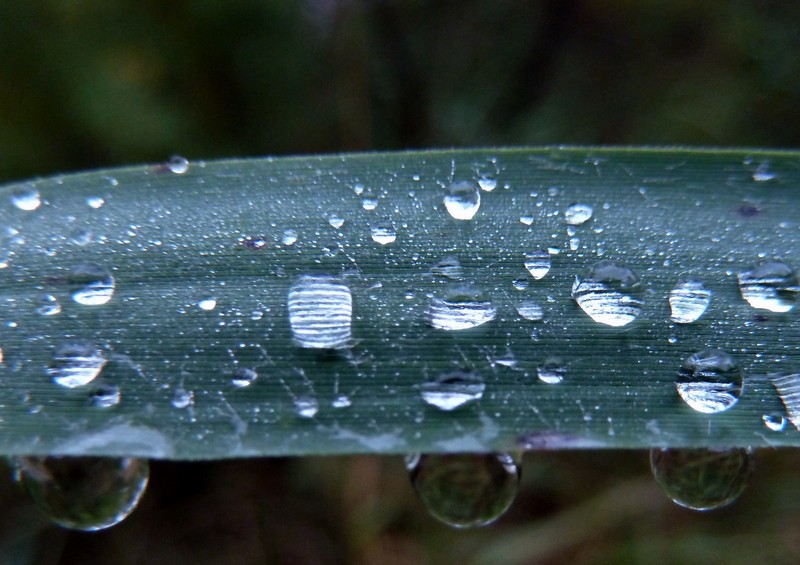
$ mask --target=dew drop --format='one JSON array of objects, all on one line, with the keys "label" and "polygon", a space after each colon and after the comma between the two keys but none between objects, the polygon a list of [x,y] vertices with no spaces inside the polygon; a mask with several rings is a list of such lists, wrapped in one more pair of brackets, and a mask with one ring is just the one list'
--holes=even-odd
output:
[{"label": "dew drop", "polygon": [[121,392],[117,386],[104,384],[100,386],[91,393],[89,400],[90,405],[97,408],[111,408],[118,405],[121,400]]},{"label": "dew drop", "polygon": [[481,199],[479,187],[470,181],[459,181],[451,184],[448,191],[443,200],[445,207],[450,215],[455,219],[460,220],[471,220],[479,210]]},{"label": "dew drop", "polygon": [[772,377],[771,381],[778,395],[786,410],[789,420],[800,431],[800,374],[783,374]]},{"label": "dew drop", "polygon": [[538,322],[543,320],[544,316],[542,307],[538,303],[531,301],[523,301],[516,307],[519,315],[523,318],[530,321]]},{"label": "dew drop", "polygon": [[329,224],[335,229],[339,229],[344,225],[345,221],[344,219],[339,216],[335,215],[331,215],[328,219]]},{"label": "dew drop", "polygon": [[173,155],[166,164],[169,171],[175,174],[185,174],[189,169],[190,164],[188,159],[184,157],[177,155]]},{"label": "dew drop", "polygon": [[52,295],[43,295],[40,304],[36,311],[39,315],[46,316],[52,316],[60,314],[62,310],[61,306],[57,298]]},{"label": "dew drop", "polygon": [[779,261],[765,261],[752,268],[737,274],[741,296],[752,307],[778,313],[788,312],[794,307],[798,290],[798,279],[794,269],[787,264]]},{"label": "dew drop", "polygon": [[98,347],[82,342],[67,342],[55,348],[50,365],[46,371],[56,384],[69,388],[74,388],[86,385],[92,381],[99,375],[106,363],[103,353]]},{"label": "dew drop", "polygon": [[476,164],[474,169],[477,176],[477,183],[481,190],[488,192],[493,191],[498,185],[497,177],[499,170],[495,159],[489,159],[484,163]]},{"label": "dew drop", "polygon": [[539,280],[547,275],[551,267],[551,261],[550,254],[547,250],[538,249],[525,254],[524,266],[535,280]]},{"label": "dew drop", "polygon": [[88,206],[94,209],[100,209],[105,204],[105,200],[101,197],[93,196],[95,197],[88,197],[86,200]]},{"label": "dew drop", "polygon": [[406,465],[412,485],[421,501],[434,518],[455,528],[467,528],[487,525],[499,519],[511,505],[517,493],[520,476],[520,468],[510,454],[417,454],[406,457]]},{"label": "dew drop", "polygon": [[520,222],[525,225],[528,226],[532,225],[534,221],[534,216],[530,215],[521,215],[519,219]]},{"label": "dew drop", "polygon": [[671,291],[669,295],[669,302],[671,314],[671,320],[676,323],[683,324],[689,324],[698,320],[705,312],[710,304],[712,293],[699,281],[689,280],[687,281],[679,282]]},{"label": "dew drop", "polygon": [[296,413],[298,417],[309,419],[314,417],[318,413],[319,407],[316,397],[308,395],[297,396],[293,401]]},{"label": "dew drop", "polygon": [[338,394],[334,399],[331,404],[333,408],[345,408],[350,407],[352,403],[351,399],[347,396],[342,394]]},{"label": "dew drop", "polygon": [[444,330],[463,330],[477,327],[493,320],[496,315],[496,308],[480,288],[473,285],[463,284],[457,284],[449,287],[443,298],[435,297],[431,299],[427,312],[427,320],[433,328]]},{"label": "dew drop", "polygon": [[787,425],[787,418],[780,414],[765,414],[761,417],[764,424],[769,430],[778,432],[780,431],[784,431]]},{"label": "dew drop", "polygon": [[752,179],[757,182],[767,182],[775,179],[777,176],[776,174],[770,171],[770,166],[768,162],[761,162],[757,167],[752,173]]},{"label": "dew drop", "polygon": [[352,307],[352,297],[350,289],[338,278],[331,276],[302,276],[291,288],[288,295],[288,308],[290,325],[294,340],[300,347],[320,349],[341,349],[349,346],[351,339]]},{"label": "dew drop", "polygon": [[572,226],[580,225],[588,221],[593,216],[593,208],[587,204],[575,203],[568,207],[568,208],[565,212],[565,217],[566,223]]},{"label": "dew drop", "polygon": [[205,297],[207,298],[200,299],[197,303],[198,308],[205,311],[212,311],[216,308],[217,302],[214,297]]},{"label": "dew drop", "polygon": [[233,373],[231,381],[232,385],[237,388],[243,388],[248,387],[256,381],[258,376],[255,370],[248,368],[237,368]]},{"label": "dew drop", "polygon": [[461,370],[442,374],[432,379],[425,381],[420,387],[422,399],[428,404],[444,411],[450,411],[478,400],[482,398],[485,388],[484,380],[474,372],[467,370]]},{"label": "dew drop", "polygon": [[376,209],[378,204],[378,200],[377,196],[373,193],[369,191],[364,191],[361,195],[361,203],[363,210],[368,211],[372,211]]},{"label": "dew drop", "polygon": [[41,511],[54,523],[65,528],[84,531],[97,531],[116,525],[127,517],[136,507],[146,488],[149,476],[149,465],[146,459],[129,458],[26,456],[14,458],[18,478]]},{"label": "dew drop", "polygon": [[693,354],[686,359],[678,372],[676,384],[677,391],[683,400],[693,409],[702,413],[713,414],[729,409],[737,402],[742,393],[743,381],[743,373],[732,356],[723,351],[715,349],[706,349]]},{"label": "dew drop", "polygon": [[529,282],[525,276],[521,276],[516,278],[512,280],[512,285],[517,291],[522,291],[528,288]]},{"label": "dew drop", "polygon": [[537,375],[540,380],[548,384],[557,384],[562,382],[567,372],[567,368],[560,358],[552,357],[545,360],[542,364],[537,367]]},{"label": "dew drop", "polygon": [[294,244],[298,240],[298,235],[296,231],[291,229],[288,229],[283,232],[282,239],[282,244],[286,246],[290,246]]},{"label": "dew drop", "polygon": [[110,301],[113,296],[115,288],[115,282],[110,270],[89,262],[79,264],[71,270],[69,281],[73,289],[71,296],[74,301],[82,305],[91,306],[103,305]]},{"label": "dew drop", "polygon": [[458,259],[452,256],[447,256],[432,266],[431,270],[431,274],[435,276],[439,276],[453,280],[461,280],[463,277],[463,269]]},{"label": "dew drop", "polygon": [[20,210],[27,211],[32,211],[38,209],[41,205],[42,201],[39,191],[31,187],[25,187],[14,190],[11,196],[11,200],[13,205]]},{"label": "dew drop", "polygon": [[641,312],[643,304],[641,283],[638,276],[625,266],[612,261],[602,261],[590,267],[584,275],[577,276],[572,288],[572,296],[584,312],[590,316],[596,322],[607,325],[617,327],[626,325],[636,319]]},{"label": "dew drop", "polygon": [[174,408],[181,409],[189,408],[194,402],[194,394],[192,391],[188,391],[181,387],[179,387],[174,390],[171,403]]},{"label": "dew drop", "polygon": [[702,448],[698,449],[653,449],[650,453],[651,469],[656,480],[669,498],[679,505],[693,510],[706,511],[721,508],[734,502],[744,491],[754,468],[754,459],[753,450],[749,448],[740,448],[719,450]]},{"label": "dew drop", "polygon": [[390,220],[382,220],[371,227],[371,237],[374,242],[382,245],[386,245],[395,242],[397,236],[395,228]]}]

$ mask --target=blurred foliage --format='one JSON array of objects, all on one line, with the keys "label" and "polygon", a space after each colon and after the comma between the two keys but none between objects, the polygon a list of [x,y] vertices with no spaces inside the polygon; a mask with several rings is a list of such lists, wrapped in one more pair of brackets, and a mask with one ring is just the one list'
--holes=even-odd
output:
[{"label": "blurred foliage", "polygon": [[[546,0],[541,2],[293,0],[176,0],[172,1],[8,0],[0,3],[0,180],[163,159],[176,152],[194,158],[449,146],[557,144],[686,144],[800,147],[800,4],[775,0],[745,2]],[[594,453],[528,454],[522,492],[506,519],[481,531],[452,532],[426,515],[414,498],[400,461],[365,457],[153,465],[151,492],[126,523],[99,534],[76,534],[49,527],[20,493],[5,484],[0,493],[6,511],[0,519],[0,553],[5,563],[515,563],[787,563],[800,561],[798,453],[767,453],[748,493],[733,507],[704,516],[672,506],[647,477],[646,454]]]}]

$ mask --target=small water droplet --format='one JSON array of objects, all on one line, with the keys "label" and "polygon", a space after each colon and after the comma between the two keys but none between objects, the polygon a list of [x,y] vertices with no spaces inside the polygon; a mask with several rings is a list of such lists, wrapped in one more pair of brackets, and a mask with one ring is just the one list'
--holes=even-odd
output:
[{"label": "small water droplet", "polygon": [[39,191],[32,187],[22,187],[12,191],[11,200],[13,205],[20,210],[27,211],[32,211],[38,209],[41,205],[42,201]]},{"label": "small water droplet", "polygon": [[671,313],[671,320],[676,323],[687,324],[697,321],[705,312],[710,304],[712,294],[701,281],[689,280],[680,282],[671,290],[669,297],[669,302]]},{"label": "small water droplet", "polygon": [[463,277],[463,269],[458,259],[452,256],[447,256],[432,266],[431,271],[431,275],[444,277],[453,280],[461,280]]},{"label": "small water droplet", "polygon": [[171,403],[174,408],[181,409],[189,408],[194,402],[194,392],[185,390],[183,387],[179,387],[174,390]]},{"label": "small water droplet", "polygon": [[216,308],[217,302],[214,297],[206,297],[201,299],[197,302],[197,306],[202,310],[207,311],[212,311]]},{"label": "small water droplet", "polygon": [[342,394],[338,394],[334,399],[331,404],[333,408],[345,408],[350,407],[352,403],[351,399],[347,396]]},{"label": "small water droplet", "polygon": [[293,400],[296,414],[300,417],[309,419],[314,417],[318,413],[319,407],[316,397],[307,395],[303,395],[297,397]]},{"label": "small water droplet", "polygon": [[390,220],[386,219],[377,223],[371,227],[371,237],[373,241],[382,245],[386,245],[395,242],[397,236],[395,228],[393,224]]},{"label": "small water droplet", "polygon": [[584,312],[590,316],[596,322],[615,327],[623,326],[633,321],[641,312],[643,304],[641,284],[638,276],[631,270],[625,266],[612,261],[602,261],[592,266],[583,276],[577,276],[572,288],[572,296]]},{"label": "small water droplet", "polygon": [[787,425],[787,419],[784,415],[778,414],[764,414],[762,417],[762,421],[767,428],[772,431],[784,431]]},{"label": "small water droplet", "polygon": [[185,174],[189,169],[190,164],[188,159],[184,157],[177,155],[173,155],[166,164],[169,171],[175,174]]},{"label": "small water droplet", "polygon": [[94,306],[103,305],[110,301],[113,296],[115,288],[115,282],[110,270],[89,262],[79,264],[72,269],[69,280],[70,284],[74,289],[71,295],[73,300],[81,305]]},{"label": "small water droplet", "polygon": [[588,221],[593,216],[593,208],[587,204],[575,203],[568,207],[568,208],[565,212],[565,217],[566,223],[572,226],[580,225]]},{"label": "small water droplet", "polygon": [[752,307],[778,313],[788,312],[794,307],[799,288],[797,275],[792,267],[782,261],[765,261],[752,268],[737,274],[741,296]]},{"label": "small water droplet", "polygon": [[231,382],[234,387],[241,388],[248,387],[256,381],[258,376],[255,370],[248,368],[242,368],[240,367],[235,370],[232,376]]},{"label": "small water droplet", "polygon": [[352,307],[352,297],[350,289],[338,278],[330,276],[302,276],[291,288],[288,295],[288,307],[290,327],[295,341],[300,347],[323,349],[341,349],[349,346],[351,339]]},{"label": "small water droplet", "polygon": [[113,385],[104,384],[95,389],[91,394],[89,401],[91,406],[99,408],[111,408],[118,405],[121,400],[121,393],[118,387]]},{"label": "small water droplet", "polygon": [[752,174],[752,179],[757,182],[765,182],[770,181],[776,178],[778,176],[776,174],[770,171],[770,166],[768,162],[761,162]]},{"label": "small water droplet", "polygon": [[497,177],[499,170],[496,159],[489,159],[484,162],[476,164],[474,168],[477,177],[477,181],[480,189],[489,192],[493,191],[498,185]]},{"label": "small water droplet", "polygon": [[93,197],[88,197],[86,200],[88,206],[94,209],[99,209],[105,204],[105,200],[101,197],[95,196]]},{"label": "small water droplet", "polygon": [[511,505],[517,493],[521,471],[510,454],[419,454],[406,457],[406,464],[412,484],[420,500],[435,519],[456,528],[467,528],[487,525],[499,519]]},{"label": "small water droplet", "polygon": [[522,215],[524,216],[520,216],[520,222],[528,226],[532,225],[534,221],[534,216],[532,215]]},{"label": "small water droplet", "polygon": [[85,531],[97,531],[116,525],[127,517],[136,507],[146,488],[149,476],[149,465],[146,459],[126,458],[26,456],[14,458],[18,478],[41,511],[55,524],[69,529]]},{"label": "small water droplet", "polygon": [[68,388],[73,388],[83,386],[95,379],[100,373],[105,365],[106,361],[102,351],[97,347],[83,342],[67,342],[55,348],[50,365],[47,370],[47,375],[51,377],[55,383]]},{"label": "small water droplet", "polygon": [[443,298],[435,297],[431,299],[427,312],[427,319],[432,327],[444,330],[461,330],[470,329],[492,321],[496,315],[496,308],[479,287],[466,284],[457,284],[449,287]]},{"label": "small water droplet", "polygon": [[683,400],[693,409],[699,412],[710,414],[720,412],[731,408],[738,400],[742,393],[743,381],[743,373],[732,356],[725,352],[717,349],[706,349],[693,354],[685,360],[678,373],[676,384],[677,391]]},{"label": "small water droplet", "polygon": [[79,246],[83,246],[87,245],[93,241],[93,235],[91,231],[84,229],[78,229],[70,234],[70,241],[74,244]]},{"label": "small water droplet", "polygon": [[536,322],[543,321],[544,316],[542,307],[538,303],[531,301],[522,301],[517,307],[518,314],[524,319]]},{"label": "small water droplet", "polygon": [[552,357],[545,360],[542,364],[537,367],[537,375],[540,380],[548,384],[557,384],[562,382],[567,372],[567,367],[560,358]]},{"label": "small water droplet", "polygon": [[512,286],[517,290],[522,291],[528,288],[529,282],[526,276],[516,277],[512,282]]},{"label": "small water droplet", "polygon": [[524,266],[535,280],[539,280],[547,275],[551,267],[551,259],[549,251],[538,249],[525,254]]},{"label": "small water droplet", "polygon": [[459,181],[451,184],[443,200],[445,207],[450,215],[455,219],[460,220],[471,220],[479,210],[481,201],[480,191],[478,187],[470,181]]},{"label": "small water droplet", "polygon": [[286,246],[290,246],[294,244],[298,240],[298,235],[296,231],[291,229],[288,229],[283,232],[282,239],[282,244]]},{"label": "small water droplet", "polygon": [[359,196],[364,192],[364,185],[360,183],[357,183],[353,185],[353,190],[356,195]]},{"label": "small water droplet", "polygon": [[335,229],[339,229],[345,224],[345,220],[339,216],[335,215],[331,215],[328,219],[329,224]]},{"label": "small water droplet", "polygon": [[651,467],[654,477],[669,498],[679,505],[693,510],[706,511],[721,508],[734,502],[744,491],[754,468],[754,460],[753,451],[748,448],[739,448],[723,450],[705,449],[652,449],[650,455]]},{"label": "small water droplet", "polygon": [[424,382],[420,387],[422,399],[430,405],[444,411],[450,411],[478,400],[482,398],[485,388],[484,380],[474,372],[467,370],[460,370],[439,375]]},{"label": "small water droplet", "polygon": [[60,303],[54,295],[43,295],[41,301],[41,305],[37,308],[36,312],[43,316],[52,316],[60,314],[62,310]]},{"label": "small water droplet", "polygon": [[372,211],[376,209],[378,205],[378,198],[375,194],[370,191],[364,191],[361,195],[361,203],[363,210],[368,211]]}]

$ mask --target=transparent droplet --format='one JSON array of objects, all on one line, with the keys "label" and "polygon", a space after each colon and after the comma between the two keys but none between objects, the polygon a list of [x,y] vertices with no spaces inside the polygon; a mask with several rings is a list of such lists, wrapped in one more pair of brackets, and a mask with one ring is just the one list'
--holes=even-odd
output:
[{"label": "transparent droplet", "polygon": [[641,283],[638,276],[631,270],[625,266],[612,261],[602,261],[592,266],[584,275],[577,276],[572,288],[572,296],[584,312],[590,316],[596,322],[615,327],[623,326],[635,320],[641,312],[643,304]]},{"label": "transparent droplet", "polygon": [[340,229],[344,225],[345,221],[342,217],[335,215],[331,215],[328,219],[329,224],[335,229]]},{"label": "transparent droplet", "polygon": [[450,285],[443,298],[435,297],[431,299],[427,312],[427,319],[432,327],[443,330],[464,330],[477,327],[493,320],[496,315],[496,308],[480,288],[466,284]]},{"label": "transparent droplet", "polygon": [[255,370],[248,368],[237,368],[234,372],[231,381],[233,386],[240,388],[248,387],[255,382],[257,378],[257,374]]},{"label": "transparent droplet", "polygon": [[282,244],[286,246],[290,246],[294,244],[298,240],[298,235],[296,231],[291,229],[288,229],[283,232],[282,239]]},{"label": "transparent droplet", "polygon": [[291,288],[288,295],[288,308],[290,325],[294,340],[300,347],[322,349],[341,349],[349,346],[351,339],[352,307],[352,297],[350,289],[340,279],[330,276],[302,276]]},{"label": "transparent droplet", "polygon": [[32,211],[38,209],[41,205],[42,201],[39,191],[32,187],[22,187],[12,191],[11,200],[13,205],[20,210],[27,211]]},{"label": "transparent droplet", "polygon": [[121,400],[121,392],[117,386],[105,384],[100,386],[91,393],[89,403],[90,401],[91,406],[99,408],[110,408],[118,405]]},{"label": "transparent droplet", "polygon": [[373,241],[382,245],[386,245],[395,242],[397,236],[395,228],[391,221],[387,220],[382,220],[371,227],[371,237]]},{"label": "transparent droplet", "polygon": [[710,303],[712,294],[710,290],[706,289],[702,282],[693,280],[679,282],[671,291],[669,297],[669,302],[671,314],[671,320],[676,323],[687,324],[697,321],[706,311]]},{"label": "transparent droplet", "polygon": [[788,418],[795,427],[800,431],[800,374],[796,373],[792,374],[781,374],[774,376],[770,379],[778,395],[786,410]]},{"label": "transparent droplet", "polygon": [[60,314],[62,310],[61,306],[57,298],[52,295],[44,295],[42,297],[40,306],[36,310],[37,313],[43,316],[52,316]]},{"label": "transparent droplet", "polygon": [[651,469],[656,480],[669,498],[679,505],[693,510],[706,511],[724,507],[735,501],[745,489],[754,468],[754,452],[748,448],[723,449],[719,450],[701,448],[697,449],[653,449],[650,453]]},{"label": "transparent droplet", "polygon": [[567,372],[567,367],[560,358],[552,357],[545,360],[542,364],[537,367],[537,375],[540,380],[548,384],[557,384],[562,382]]},{"label": "transparent droplet", "polygon": [[522,276],[516,278],[512,280],[512,285],[517,291],[522,291],[528,288],[529,282],[526,276]]},{"label": "transparent droplet", "polygon": [[587,204],[575,203],[568,207],[568,208],[565,212],[565,219],[567,223],[572,226],[580,225],[588,221],[593,216],[593,208]]},{"label": "transparent droplet", "polygon": [[444,258],[432,266],[431,270],[431,274],[435,276],[441,276],[453,280],[461,280],[463,277],[463,269],[458,259],[452,256],[449,256]]},{"label": "transparent droplet", "polygon": [[308,395],[295,397],[294,401],[295,411],[298,416],[304,418],[313,418],[318,413],[319,407],[316,397]]},{"label": "transparent droplet", "polygon": [[477,164],[474,169],[477,177],[478,184],[481,190],[488,192],[493,191],[498,185],[497,177],[499,170],[495,159],[488,159],[486,162]]},{"label": "transparent droplet", "polygon": [[177,155],[173,155],[166,164],[169,171],[175,174],[185,174],[189,169],[190,164],[188,159],[184,157]]},{"label": "transparent droplet", "polygon": [[764,414],[762,417],[762,421],[767,428],[772,431],[784,431],[787,425],[787,419],[784,415],[780,414]]},{"label": "transparent droplet", "polygon": [[366,211],[372,211],[376,209],[378,204],[378,199],[376,195],[370,191],[364,191],[361,195],[361,202],[362,208]]},{"label": "transparent droplet", "polygon": [[518,314],[524,319],[537,322],[542,321],[544,316],[542,307],[538,303],[531,301],[522,301],[517,307]]},{"label": "transparent droplet", "polygon": [[149,465],[146,459],[128,458],[27,456],[14,458],[18,478],[41,511],[54,523],[65,528],[84,531],[97,531],[116,525],[127,517],[136,507],[146,488],[149,476]]},{"label": "transparent droplet", "polygon": [[738,400],[742,393],[743,381],[743,373],[732,356],[723,351],[715,349],[706,349],[693,354],[685,360],[678,373],[676,384],[677,391],[683,400],[693,409],[699,412],[710,414],[720,412],[731,408]]},{"label": "transparent droplet", "polygon": [[212,311],[216,308],[217,302],[214,297],[206,297],[199,300],[197,303],[198,308],[205,311]]},{"label": "transparent droplet", "polygon": [[520,476],[520,469],[510,454],[420,454],[407,457],[406,464],[412,484],[420,500],[435,519],[456,528],[467,528],[487,525],[499,519],[511,505],[517,493]]},{"label": "transparent droplet", "polygon": [[752,179],[757,182],[765,182],[773,180],[778,176],[770,170],[770,166],[768,162],[761,162],[757,167],[752,174]]},{"label": "transparent droplet", "polygon": [[743,298],[752,307],[778,313],[788,312],[794,307],[799,289],[798,280],[795,270],[786,263],[778,261],[767,261],[737,275],[741,294]]},{"label": "transparent droplet", "polygon": [[521,223],[522,223],[527,226],[529,226],[533,224],[534,220],[535,219],[533,215],[521,215],[519,219]]},{"label": "transparent droplet", "polygon": [[352,405],[351,398],[345,395],[341,394],[335,397],[331,404],[335,408],[346,408]]},{"label": "transparent droplet", "polygon": [[186,390],[182,387],[179,387],[174,390],[171,403],[174,408],[181,409],[187,408],[193,405],[194,401],[194,394],[192,391]]},{"label": "transparent droplet", "polygon": [[460,220],[471,220],[477,212],[480,206],[481,200],[480,191],[477,185],[470,181],[459,181],[451,184],[443,200],[445,207],[450,215],[455,219]]},{"label": "transparent droplet", "polygon": [[88,206],[94,209],[99,209],[104,205],[105,201],[102,197],[95,196],[93,197],[88,197],[86,200]]},{"label": "transparent droplet", "polygon": [[55,348],[50,365],[46,371],[56,384],[69,388],[84,386],[92,381],[99,375],[106,363],[105,356],[100,348],[84,342],[67,342]]},{"label": "transparent droplet", "polygon": [[535,280],[539,280],[546,276],[551,267],[551,261],[550,254],[547,250],[538,249],[525,254],[524,266]]},{"label": "transparent droplet", "polygon": [[84,229],[78,229],[70,234],[70,240],[73,244],[81,246],[85,246],[92,242],[94,237],[91,231]]},{"label": "transparent droplet", "polygon": [[422,399],[428,404],[444,411],[450,411],[478,400],[482,398],[485,388],[484,380],[474,372],[467,370],[460,370],[439,375],[432,379],[425,381],[420,387]]},{"label": "transparent droplet", "polygon": [[92,306],[103,305],[110,301],[115,291],[115,282],[110,270],[89,262],[79,264],[72,269],[69,280],[73,290],[71,295],[73,300],[81,305]]}]

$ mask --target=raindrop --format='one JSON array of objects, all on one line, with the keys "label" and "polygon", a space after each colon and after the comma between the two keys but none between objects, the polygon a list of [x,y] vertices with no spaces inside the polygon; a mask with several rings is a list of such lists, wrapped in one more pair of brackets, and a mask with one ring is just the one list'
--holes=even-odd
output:
[{"label": "raindrop", "polygon": [[214,297],[207,297],[202,299],[197,302],[197,306],[202,310],[207,311],[212,311],[216,308],[217,302]]},{"label": "raindrop", "polygon": [[678,283],[671,291],[669,295],[669,302],[671,313],[671,320],[676,323],[683,324],[687,324],[695,322],[704,314],[710,303],[712,294],[700,281],[691,280]]},{"label": "raindrop", "polygon": [[110,301],[113,296],[115,288],[115,282],[110,270],[89,262],[79,264],[72,269],[69,279],[70,284],[74,289],[71,296],[74,301],[80,304],[90,306],[103,305]]},{"label": "raindrop", "polygon": [[452,256],[447,256],[432,266],[431,271],[431,275],[444,277],[453,280],[461,280],[463,277],[463,269],[458,259]]},{"label": "raindrop", "polygon": [[102,197],[95,196],[93,197],[88,197],[86,200],[88,206],[94,209],[99,209],[104,205],[105,201]]},{"label": "raindrop", "polygon": [[762,416],[762,420],[765,426],[772,431],[784,431],[786,427],[787,423],[787,418],[780,414],[765,414]]},{"label": "raindrop", "polygon": [[537,367],[537,375],[540,380],[548,384],[557,384],[562,382],[567,372],[567,368],[562,361],[562,360],[556,357],[552,357],[545,360],[542,364]]},{"label": "raindrop", "polygon": [[431,515],[442,522],[456,528],[467,528],[487,525],[499,519],[511,505],[517,493],[521,470],[510,454],[418,454],[406,457],[406,464],[412,484],[418,496]]},{"label": "raindrop", "polygon": [[643,304],[641,283],[638,276],[625,266],[612,261],[602,261],[592,266],[583,276],[577,276],[572,288],[572,296],[583,310],[596,322],[615,327],[623,326],[633,321],[641,312]]},{"label": "raindrop", "polygon": [[248,368],[237,368],[234,372],[231,379],[232,385],[238,388],[244,388],[249,386],[255,382],[257,378],[257,374],[255,370]]},{"label": "raindrop", "polygon": [[765,261],[748,270],[737,274],[741,294],[743,298],[752,307],[778,313],[788,312],[794,307],[798,290],[798,279],[794,269],[787,264],[779,261]]},{"label": "raindrop", "polygon": [[524,319],[536,322],[542,321],[544,316],[542,307],[538,304],[532,301],[522,301],[517,307],[518,314]]},{"label": "raindrop", "polygon": [[296,231],[291,229],[288,229],[283,232],[282,239],[282,244],[286,246],[290,246],[294,244],[298,240],[298,235]]},{"label": "raindrop", "polygon": [[110,408],[118,405],[121,400],[121,394],[118,386],[105,384],[100,386],[91,393],[89,401],[91,406],[99,408]]},{"label": "raindrop", "polygon": [[300,347],[322,349],[340,349],[348,347],[351,339],[352,307],[352,297],[350,289],[336,277],[328,276],[302,276],[291,288],[288,295],[288,307],[290,327],[295,341]]},{"label": "raindrop", "polygon": [[38,209],[41,205],[42,202],[40,193],[34,187],[25,187],[14,190],[11,196],[11,200],[13,205],[20,210],[27,211],[32,211]]},{"label": "raindrop", "polygon": [[192,391],[188,391],[181,387],[177,387],[174,391],[171,403],[174,408],[180,409],[184,409],[194,404],[194,395]]},{"label": "raindrop", "polygon": [[686,359],[678,372],[676,384],[677,391],[683,400],[693,409],[699,412],[708,414],[717,413],[731,408],[738,400],[742,393],[743,381],[743,376],[742,372],[731,355],[723,351],[715,349],[706,349],[693,354]]},{"label": "raindrop", "polygon": [[442,374],[423,383],[420,387],[422,399],[430,405],[444,411],[450,411],[478,400],[482,398],[485,388],[485,383],[479,375],[469,370],[461,370]]},{"label": "raindrop", "polygon": [[565,219],[567,223],[572,226],[580,225],[588,221],[593,216],[593,208],[586,204],[574,203],[565,212]]},{"label": "raindrop", "polygon": [[679,505],[693,510],[706,511],[721,508],[734,502],[744,491],[754,467],[754,451],[748,448],[723,449],[719,450],[702,448],[696,449],[653,449],[650,453],[651,469],[656,480],[669,498]]},{"label": "raindrop", "polygon": [[329,224],[335,229],[339,229],[344,225],[345,221],[344,219],[339,216],[335,215],[331,215],[328,219]]},{"label": "raindrop", "polygon": [[318,413],[319,407],[316,397],[312,396],[307,396],[299,396],[294,399],[295,412],[300,417],[309,419],[314,417]]},{"label": "raindrop", "polygon": [[397,236],[395,228],[390,220],[382,220],[371,227],[371,237],[373,241],[382,245],[386,245],[395,242]]},{"label": "raindrop", "polygon": [[43,295],[41,301],[41,305],[37,308],[36,312],[43,316],[52,316],[60,314],[62,310],[60,303],[54,295]]},{"label": "raindrop", "polygon": [[437,329],[448,330],[462,330],[474,328],[493,320],[496,315],[496,308],[480,288],[472,285],[460,284],[450,286],[443,299],[436,297],[431,299],[427,312],[427,318],[431,326]]},{"label": "raindrop", "polygon": [[189,169],[189,160],[184,157],[177,155],[173,155],[170,159],[166,164],[169,171],[175,174],[185,174]]},{"label": "raindrop", "polygon": [[481,197],[479,187],[470,181],[459,181],[451,184],[448,191],[443,200],[445,206],[448,212],[454,219],[461,220],[471,220],[477,212],[480,206]]},{"label": "raindrop", "polygon": [[524,266],[535,280],[539,280],[546,276],[551,267],[551,263],[550,252],[540,249],[525,254]]},{"label": "raindrop", "polygon": [[54,350],[52,360],[46,372],[56,384],[69,388],[84,386],[95,379],[99,375],[106,363],[103,353],[98,347],[82,342],[69,342],[59,346]]}]

